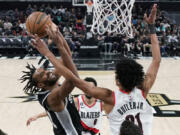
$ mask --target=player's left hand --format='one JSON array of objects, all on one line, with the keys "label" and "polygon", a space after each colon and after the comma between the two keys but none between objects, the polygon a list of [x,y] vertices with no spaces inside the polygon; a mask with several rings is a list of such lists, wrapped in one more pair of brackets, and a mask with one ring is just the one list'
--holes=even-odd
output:
[{"label": "player's left hand", "polygon": [[56,26],[53,22],[52,25],[47,25],[46,27],[46,31],[48,35],[49,35],[52,40],[53,38],[53,41],[57,44],[63,44],[62,37],[61,39],[61,34],[59,30],[58,26]]},{"label": "player's left hand", "polygon": [[154,4],[150,14],[148,18],[146,12],[144,15],[144,20],[149,24],[154,24],[156,19],[157,9],[157,4]]}]

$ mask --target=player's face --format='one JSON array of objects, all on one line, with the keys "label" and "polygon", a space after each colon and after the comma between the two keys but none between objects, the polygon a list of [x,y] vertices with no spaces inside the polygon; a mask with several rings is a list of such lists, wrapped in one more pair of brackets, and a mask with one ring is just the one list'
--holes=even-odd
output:
[{"label": "player's face", "polygon": [[33,78],[34,78],[39,82],[37,83],[42,83],[47,86],[52,86],[56,83],[59,78],[58,76],[51,71],[50,70],[46,70],[42,68],[38,68],[40,69],[37,69],[33,76]]}]

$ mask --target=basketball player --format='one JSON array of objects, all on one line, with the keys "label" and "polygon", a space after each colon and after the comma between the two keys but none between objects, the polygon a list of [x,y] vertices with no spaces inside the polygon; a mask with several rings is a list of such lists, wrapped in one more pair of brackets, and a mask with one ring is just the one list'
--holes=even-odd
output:
[{"label": "basketball player", "polygon": [[[25,73],[21,78],[22,82],[23,82],[27,80],[28,81],[26,86],[24,87],[24,91],[27,93],[37,93],[37,96],[40,103],[44,108],[47,114],[53,125],[54,134],[57,135],[81,135],[81,130],[82,132],[83,128],[80,122],[80,118],[77,110],[74,104],[72,97],[72,96],[68,94],[73,90],[74,86],[72,84],[69,80],[65,80],[61,86],[58,83],[59,76],[61,76],[60,72],[57,70],[53,72],[45,69],[43,68],[39,68],[37,69],[33,66],[27,65],[29,66],[25,66],[30,70],[22,72]],[[63,64],[68,68],[78,77],[78,74],[75,66],[73,62],[72,61],[72,56],[69,48],[66,42],[63,37],[60,33],[52,35],[53,33],[49,33],[49,34],[53,39],[57,46],[61,54],[62,60],[63,61],[57,61],[59,65]],[[36,35],[32,37],[35,39],[31,42],[34,44],[38,44],[42,46],[46,43],[42,41]],[[55,67],[56,69],[59,67]]]},{"label": "basketball player", "polygon": [[[102,103],[101,101],[94,98],[95,97],[89,96],[89,95],[85,93],[85,95],[80,95],[76,98],[74,98],[75,104],[79,112],[81,119],[81,123],[84,129],[84,133],[83,131],[82,135],[90,135],[87,133],[91,133],[91,135],[96,135],[100,134],[101,123],[102,119]],[[90,77],[88,77],[84,79],[87,83],[88,81],[91,86],[92,84],[92,87],[96,87],[97,85],[97,83],[95,79]]]},{"label": "basketball player", "polygon": [[0,135],[6,135],[8,134],[4,133],[0,128]]},{"label": "basketball player", "polygon": [[[102,102],[92,97],[87,94],[83,95],[81,95],[75,98],[74,99],[75,104],[77,109],[78,109],[81,119],[81,123],[84,129],[84,133],[83,131],[82,135],[87,135],[85,134],[91,133],[91,135],[94,135],[99,133],[101,127],[102,115]],[[46,117],[47,115],[47,113],[45,112],[38,114],[31,117],[27,120],[26,124],[27,126],[30,125],[31,122],[43,117]],[[88,78],[83,79],[91,84],[91,85],[96,86],[97,86],[97,83],[95,79],[90,77],[86,77]]]},{"label": "basketball player", "polygon": [[143,135],[142,130],[139,128],[141,127],[139,127],[132,122],[130,121],[125,120],[122,124],[120,128],[120,134],[118,135]]},{"label": "basketball player", "polygon": [[155,3],[148,18],[146,14],[144,16],[145,21],[147,22],[149,26],[150,36],[152,48],[152,61],[145,75],[144,74],[143,67],[135,61],[130,59],[123,59],[116,65],[115,76],[116,84],[120,90],[113,91],[109,89],[105,88],[95,87],[91,85],[85,81],[80,79],[74,75],[71,71],[64,66],[60,64],[54,55],[48,49],[45,45],[43,46],[38,44],[34,44],[34,46],[40,53],[48,58],[55,67],[58,67],[58,71],[62,73],[65,78],[72,81],[74,85],[89,95],[98,99],[102,100],[104,103],[104,108],[107,115],[108,115],[111,133],[113,135],[119,135],[121,125],[124,120],[128,120],[133,122],[139,126],[142,130],[144,135],[151,135],[152,122],[153,112],[152,108],[146,101],[146,97],[154,83],[157,75],[160,64],[161,59],[159,45],[154,25],[156,18],[157,9],[157,5]]}]

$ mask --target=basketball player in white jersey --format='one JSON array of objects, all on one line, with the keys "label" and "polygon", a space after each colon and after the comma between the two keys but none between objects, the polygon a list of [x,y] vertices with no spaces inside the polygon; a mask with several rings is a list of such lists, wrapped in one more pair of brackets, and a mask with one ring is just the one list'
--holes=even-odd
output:
[{"label": "basketball player in white jersey", "polygon": [[[85,93],[84,95],[80,95],[76,98],[74,98],[75,104],[77,108],[81,119],[81,123],[84,129],[84,133],[83,131],[82,135],[89,135],[90,132],[91,134],[92,135],[96,135],[100,134],[101,123],[102,119],[102,102],[99,100],[92,97]],[[95,79],[91,77],[86,77],[84,80],[94,87],[95,86],[97,86],[97,83]]]},{"label": "basketball player in white jersey", "polygon": [[[55,71],[51,71],[46,69],[43,67],[37,69],[32,65],[31,67],[29,64],[25,67],[30,71],[23,71],[24,75],[21,78],[22,82],[27,81],[27,83],[25,87],[24,88],[25,93],[33,94],[37,94],[37,97],[39,102],[45,110],[53,126],[54,134],[57,135],[81,135],[83,128],[80,121],[80,117],[78,112],[76,108],[71,95],[69,95],[70,93],[74,88],[74,86],[71,81],[67,80],[66,80],[61,84],[63,85],[59,85],[58,80],[61,75],[59,71],[57,66],[55,66]],[[61,56],[62,59],[57,61],[57,63],[61,65],[64,64],[68,68],[77,76],[78,76],[77,70],[73,62],[72,61],[72,56],[69,48],[67,44],[67,43],[63,37],[60,32],[56,33],[48,33],[53,39],[57,46],[60,52]],[[31,42],[33,43],[41,46],[45,43],[36,35],[32,37],[35,39]]]},{"label": "basketball player in white jersey", "polygon": [[[100,132],[102,117],[102,103],[101,101],[96,99],[92,97],[87,94],[83,95],[79,95],[78,97],[74,97],[74,102],[78,111],[80,115],[81,121],[81,123],[84,129],[84,132],[81,134],[84,135],[91,133],[89,134],[94,135],[101,133]],[[43,117],[46,117],[47,115],[47,113],[45,112],[38,114],[31,117],[27,120],[26,124],[27,126],[30,125],[31,122]],[[91,85],[96,86],[97,86],[97,83],[95,79],[90,77],[86,77],[84,80],[90,83]]]},{"label": "basketball player in white jersey", "polygon": [[45,56],[50,60],[52,64],[57,66],[59,71],[65,78],[72,81],[74,85],[89,95],[98,99],[102,100],[104,103],[104,109],[109,119],[110,129],[112,135],[119,135],[121,125],[124,120],[128,120],[132,121],[139,126],[142,130],[144,135],[151,135],[152,122],[153,112],[151,107],[146,101],[146,97],[154,83],[157,75],[160,64],[161,58],[158,40],[155,32],[155,28],[154,24],[156,19],[157,7],[155,3],[148,18],[145,13],[144,20],[148,23],[149,27],[151,43],[152,47],[152,61],[150,65],[145,74],[144,75],[143,67],[135,61],[131,59],[123,59],[119,61],[116,66],[115,75],[116,84],[119,89],[114,91],[106,88],[94,87],[85,81],[77,77],[68,69],[64,66],[58,63],[58,61],[54,55],[50,52],[46,46],[41,46],[37,44],[34,45],[41,54]]}]

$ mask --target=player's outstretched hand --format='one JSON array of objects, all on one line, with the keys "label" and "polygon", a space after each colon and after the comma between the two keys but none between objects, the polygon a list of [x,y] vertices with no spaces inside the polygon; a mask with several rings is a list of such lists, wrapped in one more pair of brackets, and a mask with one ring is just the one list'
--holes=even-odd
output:
[{"label": "player's outstretched hand", "polygon": [[33,35],[31,35],[32,39],[31,40],[31,45],[39,51],[42,55],[46,56],[46,55],[49,51],[49,50],[45,42],[41,39],[40,40],[40,36],[39,38],[37,34]]},{"label": "player's outstretched hand", "polygon": [[33,117],[31,117],[27,120],[26,125],[27,126],[29,126],[31,122],[36,120],[39,119],[35,116]]},{"label": "player's outstretched hand", "polygon": [[60,31],[59,30],[58,26],[53,23],[50,25],[46,25],[46,31],[48,35],[49,35],[52,40],[53,38],[53,41],[57,44],[63,44],[63,40],[62,40]]},{"label": "player's outstretched hand", "polygon": [[157,9],[157,4],[154,4],[153,6],[150,14],[148,18],[146,12],[144,15],[144,20],[149,24],[154,24],[156,19]]}]

